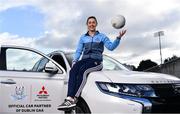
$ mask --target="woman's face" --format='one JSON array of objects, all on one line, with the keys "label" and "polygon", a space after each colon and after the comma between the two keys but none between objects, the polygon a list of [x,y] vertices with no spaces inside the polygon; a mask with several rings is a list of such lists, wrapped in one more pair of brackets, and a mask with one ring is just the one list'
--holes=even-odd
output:
[{"label": "woman's face", "polygon": [[88,31],[96,31],[96,28],[97,24],[95,19],[94,18],[90,18],[87,23]]}]

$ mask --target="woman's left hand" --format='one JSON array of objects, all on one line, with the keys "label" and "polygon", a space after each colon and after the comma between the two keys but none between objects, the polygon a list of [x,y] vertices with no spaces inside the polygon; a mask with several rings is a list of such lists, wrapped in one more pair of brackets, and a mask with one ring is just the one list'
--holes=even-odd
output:
[{"label": "woman's left hand", "polygon": [[122,35],[123,37],[126,32],[126,30],[123,30],[119,32],[119,36],[121,39]]}]

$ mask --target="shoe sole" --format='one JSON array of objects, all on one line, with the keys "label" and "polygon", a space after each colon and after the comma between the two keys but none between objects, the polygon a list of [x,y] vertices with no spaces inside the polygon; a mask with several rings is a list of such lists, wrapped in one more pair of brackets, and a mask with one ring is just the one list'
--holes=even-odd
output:
[{"label": "shoe sole", "polygon": [[69,107],[65,106],[63,108],[63,106],[56,109],[59,110],[66,110],[64,111],[68,110],[72,110],[76,105],[71,105],[73,106],[67,106]]}]

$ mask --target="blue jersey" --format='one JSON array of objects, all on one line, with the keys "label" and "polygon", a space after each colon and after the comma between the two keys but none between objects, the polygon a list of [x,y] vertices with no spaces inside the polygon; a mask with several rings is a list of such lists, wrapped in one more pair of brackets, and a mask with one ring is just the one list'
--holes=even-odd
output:
[{"label": "blue jersey", "polygon": [[98,32],[97,30],[95,34],[93,37],[88,34],[89,33],[84,34],[81,36],[75,53],[73,61],[75,62],[78,61],[82,53],[82,59],[90,58],[100,60],[102,61],[102,54],[104,50],[104,46],[109,50],[113,50],[118,46],[120,42],[120,38],[116,38],[112,43],[107,36],[103,34]]}]

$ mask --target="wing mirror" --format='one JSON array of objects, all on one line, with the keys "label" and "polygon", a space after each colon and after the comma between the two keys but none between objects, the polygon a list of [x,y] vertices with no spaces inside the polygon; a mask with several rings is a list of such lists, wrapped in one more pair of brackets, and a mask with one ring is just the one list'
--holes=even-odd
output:
[{"label": "wing mirror", "polygon": [[54,64],[50,61],[46,64],[45,68],[45,72],[53,74],[56,74],[58,71],[58,69],[55,64]]}]

